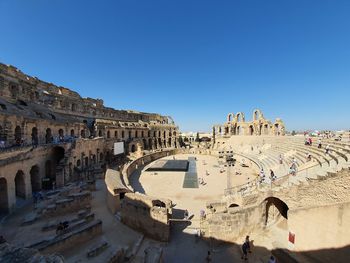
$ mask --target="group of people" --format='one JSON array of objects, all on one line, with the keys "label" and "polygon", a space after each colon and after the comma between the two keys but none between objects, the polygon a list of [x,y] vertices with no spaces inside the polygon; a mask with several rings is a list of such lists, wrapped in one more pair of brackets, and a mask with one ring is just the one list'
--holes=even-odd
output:
[{"label": "group of people", "polygon": [[[262,168],[259,173],[259,182],[260,184],[265,182],[266,177],[265,174],[264,169]],[[270,169],[270,178],[271,182],[275,181],[277,178],[277,177],[272,169]]]}]

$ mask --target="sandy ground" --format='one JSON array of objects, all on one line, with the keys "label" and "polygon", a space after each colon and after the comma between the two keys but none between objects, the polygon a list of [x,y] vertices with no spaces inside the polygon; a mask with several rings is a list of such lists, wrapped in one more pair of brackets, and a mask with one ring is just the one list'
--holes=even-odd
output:
[{"label": "sandy ground", "polygon": [[[171,199],[176,205],[175,209],[180,210],[188,210],[190,215],[194,214],[193,222],[198,222],[200,209],[205,209],[206,201],[221,200],[225,190],[228,186],[228,173],[226,172],[226,168],[219,164],[219,158],[207,155],[199,155],[183,154],[181,155],[176,155],[176,160],[187,160],[189,156],[198,158],[196,162],[198,178],[202,177],[206,184],[204,185],[199,184],[199,188],[183,188],[183,184],[185,172],[151,172],[145,171],[148,167],[152,166],[152,163],[148,165],[141,170],[137,171],[131,176],[130,181],[135,190],[139,192],[152,196]],[[242,184],[254,176],[255,172],[252,168],[232,167],[230,173],[230,185],[233,186]],[[163,158],[161,160],[174,158],[172,156]],[[225,170],[222,174],[220,171],[222,166]],[[241,175],[236,175],[236,171],[241,171]],[[206,170],[210,174],[206,176]]]}]

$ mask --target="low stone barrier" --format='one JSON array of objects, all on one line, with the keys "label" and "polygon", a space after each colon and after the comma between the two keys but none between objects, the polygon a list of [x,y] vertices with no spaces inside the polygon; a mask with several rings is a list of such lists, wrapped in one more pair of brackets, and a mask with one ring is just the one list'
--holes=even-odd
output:
[{"label": "low stone barrier", "polygon": [[66,249],[70,248],[74,248],[74,246],[85,242],[102,233],[102,220],[95,220],[86,224],[71,232],[58,236],[50,240],[43,240],[28,247],[32,248],[37,249],[41,252],[47,254],[60,252]]},{"label": "low stone barrier", "polygon": [[67,198],[57,200],[55,203],[46,206],[44,210],[42,211],[42,215],[43,217],[47,217],[56,216],[68,213],[74,211],[84,209],[90,206],[91,200],[92,199],[91,192],[87,191],[79,193],[74,193],[67,196]]}]

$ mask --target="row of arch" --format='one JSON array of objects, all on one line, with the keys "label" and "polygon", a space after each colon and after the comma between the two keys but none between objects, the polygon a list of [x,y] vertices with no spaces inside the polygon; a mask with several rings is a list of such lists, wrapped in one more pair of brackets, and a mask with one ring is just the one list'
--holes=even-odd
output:
[{"label": "row of arch", "polygon": [[[245,122],[245,114],[242,112],[238,112],[237,114],[231,113],[230,112],[227,116],[227,122]],[[259,109],[257,109],[253,111],[253,121],[262,120],[264,119],[264,117],[262,113]]]},{"label": "row of arch", "polygon": [[[128,133],[128,139],[137,138],[144,138],[146,134],[144,130],[140,131],[140,135],[138,130],[136,130],[134,132],[134,136],[132,136],[132,130],[129,130]],[[159,138],[163,136],[163,138],[166,138],[167,131],[160,132],[162,131],[153,131],[153,133],[151,131],[147,131],[147,137],[152,137],[151,135],[153,134],[153,138],[154,137],[157,137],[157,133]],[[107,130],[106,134],[106,138],[112,138],[112,134],[110,130]],[[169,131],[168,134],[169,137],[176,136],[176,131]],[[103,129],[102,131],[101,128],[98,132],[98,136],[101,137],[105,136],[104,135]],[[118,138],[119,134],[117,130],[115,130],[114,133],[114,138]],[[121,132],[121,138],[125,139],[125,132],[123,129]]]}]

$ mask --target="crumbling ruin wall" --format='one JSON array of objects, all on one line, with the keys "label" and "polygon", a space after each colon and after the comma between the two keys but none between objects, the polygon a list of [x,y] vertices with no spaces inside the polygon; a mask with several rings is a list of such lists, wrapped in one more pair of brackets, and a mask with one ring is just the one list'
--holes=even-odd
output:
[{"label": "crumbling ruin wall", "polygon": [[285,205],[286,221],[286,238],[283,242],[287,242],[288,232],[295,234],[295,243],[290,245],[289,249],[299,251],[320,249],[332,247],[340,247],[350,244],[350,172],[347,168],[335,174],[331,174],[327,177],[321,180],[313,180],[298,186],[295,186],[278,191],[270,191],[248,196],[239,200],[239,206],[231,208],[227,207],[235,200],[226,203],[226,210],[221,203],[208,204],[205,236],[232,242],[236,241],[236,238],[241,237],[257,229],[266,227],[267,219],[267,200],[272,199],[276,200],[276,205],[281,207]]},{"label": "crumbling ruin wall", "polygon": [[169,241],[170,231],[170,224],[169,220],[172,214],[172,204],[170,200],[153,198],[146,195],[141,194],[137,193],[126,193],[122,203],[121,214],[121,221],[128,226],[145,234],[145,235],[157,240],[167,242],[165,241]]}]

